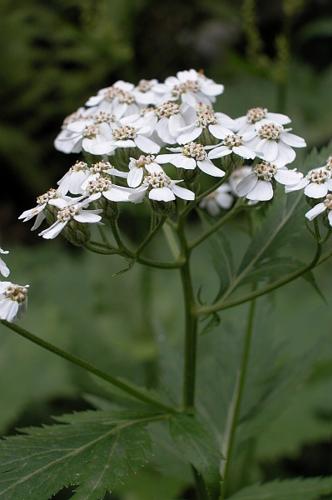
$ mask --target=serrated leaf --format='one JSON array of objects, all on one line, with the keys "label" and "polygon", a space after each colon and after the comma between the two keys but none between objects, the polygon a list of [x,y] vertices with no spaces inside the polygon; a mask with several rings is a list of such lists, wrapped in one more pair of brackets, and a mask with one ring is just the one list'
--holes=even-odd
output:
[{"label": "serrated leaf", "polygon": [[65,486],[76,486],[76,491],[73,497],[77,500],[102,500],[106,493],[123,484],[128,476],[134,473],[146,464],[151,452],[151,441],[145,427],[150,421],[158,420],[158,416],[151,414],[137,414],[130,412],[117,412],[89,411],[57,418],[60,424],[38,428],[21,429],[22,435],[6,438],[0,441],[0,499],[12,500],[20,498],[28,500],[47,500]]},{"label": "serrated leaf", "polygon": [[322,495],[332,493],[332,477],[326,478],[297,479],[291,480],[275,481],[264,484],[251,486],[247,487],[230,497],[230,500],[317,500],[321,494]]},{"label": "serrated leaf", "polygon": [[192,416],[188,415],[178,415],[169,420],[170,433],[178,449],[185,460],[191,464],[211,483],[218,480],[218,468],[221,458],[221,454],[218,449],[212,435],[206,427],[198,420]]}]

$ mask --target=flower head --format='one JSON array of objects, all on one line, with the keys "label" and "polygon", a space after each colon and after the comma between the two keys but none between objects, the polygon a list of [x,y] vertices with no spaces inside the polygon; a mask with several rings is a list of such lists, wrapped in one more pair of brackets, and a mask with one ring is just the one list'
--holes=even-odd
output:
[{"label": "flower head", "polygon": [[21,315],[21,313],[25,310],[27,303],[27,297],[29,285],[22,286],[8,282],[0,282],[0,319],[5,320],[11,322]]}]

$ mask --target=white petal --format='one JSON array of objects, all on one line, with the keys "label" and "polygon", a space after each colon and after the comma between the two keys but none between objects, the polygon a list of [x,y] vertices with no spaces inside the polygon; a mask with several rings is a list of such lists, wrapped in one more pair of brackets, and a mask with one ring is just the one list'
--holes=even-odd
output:
[{"label": "white petal", "polygon": [[82,211],[82,212],[74,216],[74,218],[77,222],[84,223],[96,223],[100,221],[101,220],[101,216],[97,214],[87,211]]},{"label": "white petal", "polygon": [[281,134],[281,140],[285,143],[290,146],[301,148],[302,147],[306,147],[306,143],[304,139],[292,133],[286,132],[285,132]]},{"label": "white petal", "polygon": [[160,146],[150,139],[144,136],[140,135],[138,135],[135,140],[135,142],[138,148],[142,150],[143,152],[148,153],[155,154],[159,152],[160,150]]},{"label": "white petal", "polygon": [[184,127],[185,125],[185,123],[182,117],[178,114],[174,115],[173,115],[169,118],[168,125],[170,134],[174,137],[176,137],[178,134],[180,129]]},{"label": "white petal", "polygon": [[256,174],[252,173],[251,174],[243,178],[237,185],[235,189],[236,194],[240,197],[243,197],[247,195],[256,185],[258,181]]},{"label": "white petal", "polygon": [[208,159],[205,160],[197,162],[198,167],[205,173],[212,176],[217,177],[222,177],[226,174],[225,173],[224,171],[218,168]]},{"label": "white petal", "polygon": [[265,161],[272,162],[277,158],[278,154],[278,145],[275,141],[269,140],[263,140],[258,144],[257,149],[257,151],[262,153],[264,157]]},{"label": "white petal", "polygon": [[320,203],[316,205],[305,214],[305,217],[310,221],[311,221],[316,217],[322,213],[326,210],[326,207],[324,203]]},{"label": "white petal", "polygon": [[178,135],[177,140],[179,144],[185,144],[191,142],[192,142],[200,136],[202,132],[202,128],[200,127],[195,127],[190,130],[190,131],[182,133]]},{"label": "white petal", "polygon": [[209,127],[208,127],[211,134],[215,137],[219,139],[224,139],[226,136],[231,134],[232,132],[228,129],[218,124],[216,125],[209,125]]},{"label": "white petal", "polygon": [[138,187],[141,183],[144,175],[143,168],[142,168],[135,167],[131,168],[128,174],[127,180],[128,186],[134,188]]},{"label": "white petal", "polygon": [[283,166],[288,164],[294,161],[296,157],[296,154],[294,150],[288,145],[280,141],[278,144],[278,155],[276,160],[274,163],[278,166]]},{"label": "white petal", "polygon": [[19,305],[16,301],[5,299],[1,299],[0,302],[0,319],[3,319],[7,321],[12,322],[16,317],[19,309]]},{"label": "white petal", "polygon": [[10,271],[8,267],[2,259],[0,257],[0,275],[1,273],[4,277],[8,277],[10,273]]},{"label": "white petal", "polygon": [[211,81],[207,81],[203,80],[202,82],[201,80],[201,89],[204,93],[205,94],[209,96],[216,96],[222,94],[224,90],[224,86],[221,84],[217,84]]},{"label": "white petal", "polygon": [[256,155],[255,152],[245,146],[236,146],[233,148],[233,152],[239,156],[240,156],[245,159],[254,159]]},{"label": "white petal", "polygon": [[130,192],[129,190],[121,189],[120,187],[116,187],[114,186],[107,191],[103,193],[104,197],[111,201],[118,202],[124,202],[129,200],[129,196]]},{"label": "white petal", "polygon": [[211,159],[215,159],[223,157],[232,153],[231,149],[225,146],[220,146],[211,150],[208,154],[208,158]]},{"label": "white petal", "polygon": [[309,197],[316,199],[326,196],[326,195],[328,191],[328,187],[326,183],[320,184],[313,183],[309,183],[305,188],[304,190],[304,194]]},{"label": "white petal", "polygon": [[330,209],[328,213],[328,218],[330,226],[332,226],[332,212]]},{"label": "white petal", "polygon": [[182,199],[186,200],[191,201],[195,199],[195,194],[191,191],[190,190],[177,185],[178,184],[173,184],[172,186],[172,190],[176,196]]},{"label": "white petal", "polygon": [[149,193],[149,198],[153,200],[160,201],[168,202],[174,200],[175,200],[175,196],[171,189],[166,187],[162,187],[164,188],[153,188]]},{"label": "white petal", "polygon": [[258,180],[255,187],[247,194],[247,199],[255,201],[267,201],[273,198],[273,190],[271,182],[268,181]]},{"label": "white petal", "polygon": [[274,176],[275,177],[276,181],[284,185],[295,185],[299,183],[303,177],[303,174],[294,170],[289,170],[286,168],[280,168]]},{"label": "white petal", "polygon": [[41,236],[45,239],[53,239],[59,235],[62,230],[67,224],[67,222],[63,222],[57,221],[51,226],[40,233],[39,232],[39,236]]},{"label": "white petal", "polygon": [[282,125],[284,125],[291,122],[291,119],[286,115],[278,113],[274,113],[268,112],[266,117],[267,119]]}]

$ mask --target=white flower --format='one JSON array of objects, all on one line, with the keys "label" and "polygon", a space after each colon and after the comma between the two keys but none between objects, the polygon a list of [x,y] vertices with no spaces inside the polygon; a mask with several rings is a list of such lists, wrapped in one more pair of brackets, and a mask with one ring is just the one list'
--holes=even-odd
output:
[{"label": "white flower", "polygon": [[231,174],[228,181],[230,186],[233,193],[233,195],[238,196],[236,190],[237,187],[240,182],[251,173],[252,173],[252,167],[250,166],[242,166],[242,167],[235,169]]},{"label": "white flower", "polygon": [[45,209],[48,205],[57,206],[58,203],[62,204],[65,198],[58,190],[52,188],[42,195],[38,196],[36,200],[37,204],[34,208],[24,211],[18,218],[19,220],[23,220],[24,223],[36,217],[35,223],[30,230],[35,230],[40,227],[40,226],[46,217],[45,213]]},{"label": "white flower", "polygon": [[55,148],[60,151],[66,153],[79,153],[82,149],[82,140],[83,136],[82,132],[86,126],[93,124],[93,116],[95,112],[95,108],[90,109],[80,108],[77,111],[66,117],[62,125],[62,129],[54,141]]},{"label": "white flower", "polygon": [[214,159],[223,157],[229,155],[233,153],[245,159],[254,159],[256,155],[255,156],[254,150],[250,148],[243,137],[230,131],[220,132],[219,135],[222,140],[222,142],[211,149],[213,147],[209,147],[211,150],[208,155],[209,159]]},{"label": "white flower", "polygon": [[56,215],[56,220],[51,226],[39,233],[39,236],[41,236],[45,239],[54,239],[65,227],[69,222],[74,221],[81,223],[96,223],[100,222],[101,218],[99,214],[103,211],[99,209],[95,210],[84,210],[87,204],[87,202],[74,203],[73,200],[70,202],[63,200],[63,202],[58,204],[59,209]]},{"label": "white flower", "polygon": [[145,168],[147,172],[144,176],[142,184],[129,195],[129,200],[135,203],[142,202],[147,192],[150,200],[167,202],[175,200],[177,196],[182,199],[191,201],[195,199],[195,194],[191,191],[177,185],[183,181],[177,180],[173,180],[168,177],[159,165],[151,164],[147,164]]},{"label": "white flower", "polygon": [[267,201],[273,198],[273,186],[272,181],[274,180],[283,185],[288,186],[296,185],[302,178],[303,174],[295,170],[290,170],[285,167],[281,167],[279,168],[274,164],[263,161],[258,163],[252,167],[252,172],[240,181],[236,188],[237,196],[245,197],[249,200],[256,201]]},{"label": "white flower", "polygon": [[116,82],[111,86],[98,91],[97,95],[90,97],[86,103],[87,106],[98,106],[100,110],[108,112],[115,113],[118,118],[128,115],[134,114],[139,112],[139,108],[136,102],[134,91],[134,85],[120,80]]},{"label": "white flower", "polygon": [[186,123],[184,117],[186,109],[189,109],[187,105],[184,104],[180,105],[173,101],[165,101],[156,107],[154,111],[159,120],[156,126],[156,131],[158,135],[164,143],[169,144],[173,144],[177,142],[177,138],[180,132],[180,130],[186,126]]},{"label": "white flower", "polygon": [[153,165],[157,170],[159,166],[155,160],[156,159],[154,155],[142,155],[137,159],[130,157],[129,168],[129,172],[127,177],[127,181],[128,185],[132,188],[138,187],[142,182],[144,175],[146,172],[146,165]]},{"label": "white flower", "polygon": [[209,158],[206,150],[207,148],[198,143],[191,142],[191,143],[186,144],[182,147],[176,148],[167,148],[174,153],[166,154],[161,154],[156,157],[156,161],[161,164],[170,163],[176,167],[191,170],[195,169],[197,167],[206,174],[217,177],[222,177],[226,174],[224,171],[216,167]]},{"label": "white flower", "polygon": [[183,117],[187,125],[179,130],[177,136],[177,142],[180,144],[184,144],[193,141],[199,137],[204,131],[208,131],[212,136],[218,139],[224,138],[230,131],[234,129],[235,123],[228,115],[219,112],[215,112],[210,104],[199,103],[194,107],[196,108],[190,107],[183,113]]},{"label": "white flower", "polygon": [[157,118],[153,112],[150,112],[138,118],[137,115],[122,118],[116,125],[112,127],[112,132],[110,145],[113,151],[118,148],[134,148],[136,147],[145,153],[152,154],[158,153],[160,149],[160,145],[149,137],[154,132],[157,121]]},{"label": "white flower", "polygon": [[215,102],[216,96],[222,94],[224,87],[223,85],[215,83],[212,79],[207,78],[204,74],[192,69],[191,70],[179,71],[176,76],[167,77],[164,84],[157,84],[154,88],[155,91],[162,96],[164,100],[175,100],[180,99],[191,106],[195,106],[195,104],[201,102],[206,103]]},{"label": "white flower", "polygon": [[256,107],[248,110],[246,115],[240,117],[234,120],[236,128],[235,130],[240,134],[244,134],[255,130],[255,125],[263,120],[268,120],[275,123],[280,125],[284,125],[290,123],[291,119],[287,116],[283,114],[269,112],[267,108]]},{"label": "white flower", "polygon": [[327,215],[330,226],[332,227],[332,194],[327,194],[326,198],[321,202],[316,205],[305,214],[305,217],[310,221],[311,221],[319,215],[326,211],[327,209],[328,213]]},{"label": "white flower", "polygon": [[309,197],[316,199],[321,198],[327,195],[328,191],[332,191],[332,181],[331,176],[332,172],[324,167],[319,167],[321,168],[316,168],[308,172],[308,174],[298,183],[294,186],[287,187],[286,192],[296,191],[304,188],[304,194]]},{"label": "white flower", "polygon": [[27,302],[27,296],[29,285],[22,286],[8,282],[0,282],[0,319],[5,320],[11,322],[21,315],[22,311],[23,313],[26,308]]},{"label": "white flower", "polygon": [[128,197],[131,192],[129,188],[118,186],[112,183],[111,179],[99,173],[89,176],[82,185],[82,189],[88,197],[87,200],[90,202],[95,201],[101,198],[103,195],[107,200],[115,202],[121,202],[128,201]]},{"label": "white flower", "polygon": [[203,209],[206,209],[209,214],[213,216],[218,216],[221,210],[222,209],[226,210],[230,208],[233,203],[234,199],[231,188],[229,183],[225,183],[219,187],[214,191],[202,199],[199,206]]},{"label": "white flower", "polygon": [[304,139],[290,132],[291,129],[286,129],[280,124],[265,120],[262,120],[256,124],[254,129],[245,133],[244,137],[247,142],[248,147],[254,150],[258,156],[266,161],[271,162],[279,166],[283,166],[294,161],[296,154],[293,148],[301,148],[306,146]]},{"label": "white flower", "polygon": [[[1,273],[4,277],[8,277],[8,276],[10,273],[9,269],[1,257],[0,258],[0,275]],[[10,252],[4,250],[0,248],[0,254],[6,255]]]},{"label": "white flower", "polygon": [[132,92],[135,98],[136,102],[140,105],[157,105],[160,101],[160,96],[154,90],[155,86],[159,83],[156,79],[147,80],[142,78]]},{"label": "white flower", "polygon": [[89,167],[87,163],[82,161],[77,161],[68,171],[57,183],[59,187],[58,189],[61,194],[65,195],[69,192],[75,195],[83,194],[81,187],[83,183],[91,173]]}]

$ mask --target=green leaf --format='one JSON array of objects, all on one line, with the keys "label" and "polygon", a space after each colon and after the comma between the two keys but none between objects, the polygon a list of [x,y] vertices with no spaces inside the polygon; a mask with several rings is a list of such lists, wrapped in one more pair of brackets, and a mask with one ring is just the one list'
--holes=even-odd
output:
[{"label": "green leaf", "polygon": [[216,446],[215,441],[212,435],[206,427],[202,423],[192,416],[188,415],[177,415],[171,419],[169,423],[170,427],[170,432],[177,447],[184,459],[191,464],[211,483],[218,480],[218,467],[222,457],[221,454]]},{"label": "green leaf", "polygon": [[299,479],[279,481],[275,481],[260,485],[256,485],[247,487],[230,497],[230,500],[317,500],[320,495],[328,494],[332,492],[332,480],[331,476],[326,478]]},{"label": "green leaf", "polygon": [[162,416],[154,414],[139,414],[131,412],[117,412],[89,411],[61,417],[56,419],[61,424],[39,428],[21,429],[23,435],[5,438],[0,443],[0,498],[7,500],[28,498],[42,500],[47,500],[65,486],[76,486],[76,491],[73,497],[77,500],[102,500],[107,492],[111,491],[146,464],[151,454],[151,441],[145,426],[150,422],[162,419]]}]

